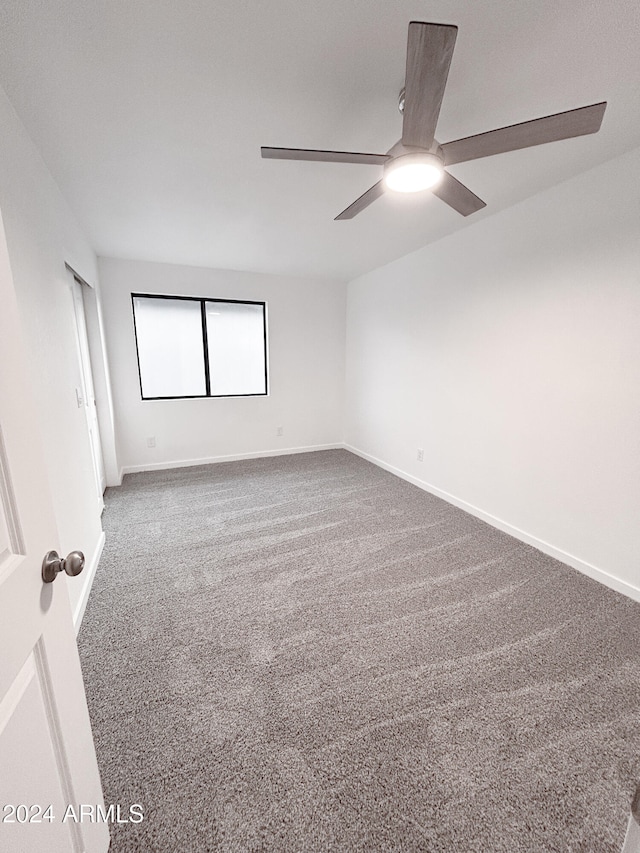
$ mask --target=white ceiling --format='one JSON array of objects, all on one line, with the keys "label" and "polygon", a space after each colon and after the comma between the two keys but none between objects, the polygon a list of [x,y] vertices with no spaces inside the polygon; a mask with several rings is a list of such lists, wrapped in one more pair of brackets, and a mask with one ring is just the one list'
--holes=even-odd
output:
[{"label": "white ceiling", "polygon": [[[428,2],[413,0],[267,0],[3,0],[0,16],[0,81],[97,252],[102,255],[265,272],[352,278],[508,206],[640,144],[640,4],[635,0],[456,0]],[[487,202],[487,208],[466,220],[428,193],[412,197],[385,196],[352,221],[334,222],[333,218],[380,177],[380,167],[261,160],[260,145],[385,152],[402,134],[396,99],[403,82],[408,21],[413,19],[459,25],[458,37],[437,133],[440,142],[602,100],[610,102],[599,134],[453,166],[450,171]]]}]

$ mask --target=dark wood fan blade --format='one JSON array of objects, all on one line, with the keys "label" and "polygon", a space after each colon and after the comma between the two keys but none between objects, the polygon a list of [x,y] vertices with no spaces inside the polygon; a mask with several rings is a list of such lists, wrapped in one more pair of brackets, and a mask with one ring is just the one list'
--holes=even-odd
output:
[{"label": "dark wood fan blade", "polygon": [[433,194],[438,197],[463,216],[467,216],[485,207],[486,203],[450,174],[445,171],[442,179],[438,185],[432,189]]},{"label": "dark wood fan blade", "polygon": [[369,189],[354,202],[337,216],[335,217],[335,221],[351,219],[372,203],[384,193],[384,187],[382,179]]},{"label": "dark wood fan blade", "polygon": [[457,34],[457,26],[434,24],[418,22],[410,22],[409,27],[407,50],[402,142],[407,146],[416,146],[429,149],[433,141]]},{"label": "dark wood fan blade", "polygon": [[522,149],[563,139],[596,133],[600,128],[607,103],[601,102],[595,104],[520,123],[460,139],[442,145],[446,165],[451,165],[514,150]]},{"label": "dark wood fan blade", "polygon": [[382,165],[390,158],[386,155],[351,152],[301,149],[261,147],[261,158],[272,159],[299,160],[311,161]]}]

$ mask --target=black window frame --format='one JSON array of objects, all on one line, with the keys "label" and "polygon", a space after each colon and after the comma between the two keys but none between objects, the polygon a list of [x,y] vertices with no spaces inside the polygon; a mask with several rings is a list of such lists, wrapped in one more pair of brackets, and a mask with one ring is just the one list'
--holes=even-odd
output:
[{"label": "black window frame", "polygon": [[[207,297],[197,297],[177,295],[131,292],[131,301],[137,364],[141,397],[141,401],[197,399],[218,399],[240,397],[264,397],[269,395],[268,367],[267,328],[267,305],[264,301],[228,299]],[[202,336],[205,378],[205,394],[177,396],[163,396],[145,397],[143,391],[139,355],[135,308],[135,298],[182,300],[200,303]],[[264,374],[265,388],[264,392],[245,394],[211,394],[211,386],[206,317],[206,303],[224,303],[254,305],[262,306],[263,315]]]}]

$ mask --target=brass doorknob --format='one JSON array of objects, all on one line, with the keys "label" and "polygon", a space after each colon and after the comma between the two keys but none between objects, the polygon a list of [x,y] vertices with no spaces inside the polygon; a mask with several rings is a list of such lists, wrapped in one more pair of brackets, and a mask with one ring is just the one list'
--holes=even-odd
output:
[{"label": "brass doorknob", "polygon": [[80,551],[73,551],[69,553],[65,559],[61,559],[56,551],[54,550],[47,553],[42,564],[42,578],[44,583],[50,583],[54,581],[59,572],[63,571],[70,576],[76,576],[82,572],[85,564],[85,559],[84,554]]}]

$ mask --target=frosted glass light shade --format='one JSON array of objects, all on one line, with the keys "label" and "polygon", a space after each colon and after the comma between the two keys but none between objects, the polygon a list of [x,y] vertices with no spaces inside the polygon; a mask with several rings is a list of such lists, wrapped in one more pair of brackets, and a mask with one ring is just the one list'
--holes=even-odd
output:
[{"label": "frosted glass light shade", "polygon": [[426,152],[399,156],[385,165],[384,178],[386,187],[391,190],[405,193],[418,192],[434,186],[441,180],[443,173],[443,167],[442,160],[433,154]]}]

